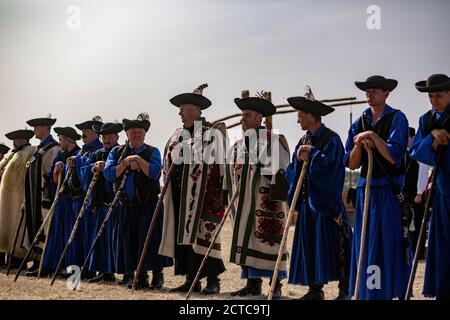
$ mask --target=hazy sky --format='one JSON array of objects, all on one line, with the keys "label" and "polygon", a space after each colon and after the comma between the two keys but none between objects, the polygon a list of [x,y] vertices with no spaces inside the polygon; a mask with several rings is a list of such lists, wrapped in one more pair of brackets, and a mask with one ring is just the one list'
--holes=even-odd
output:
[{"label": "hazy sky", "polygon": [[[87,120],[98,113],[106,122],[125,117],[134,118],[140,112],[149,112],[152,124],[147,141],[161,148],[174,129],[180,125],[178,110],[167,101],[178,93],[191,91],[198,85],[206,82],[210,85],[204,92],[214,105],[203,113],[210,121],[238,111],[232,100],[244,89],[249,89],[252,94],[261,89],[271,91],[274,104],[285,103],[288,97],[303,94],[304,85],[310,84],[317,99],[355,96],[364,100],[364,93],[354,86],[354,80],[363,80],[374,73],[397,79],[400,83],[387,102],[406,113],[411,125],[417,127],[418,118],[430,107],[427,97],[415,90],[414,83],[438,72],[450,74],[449,53],[450,1],[384,0],[357,1],[179,0],[150,1],[130,0],[0,0],[0,141],[7,141],[3,134],[24,127],[26,120],[49,113],[58,118],[57,126],[66,126]],[[297,123],[295,114],[274,117],[274,127],[285,133],[292,149],[302,133]],[[343,107],[324,119],[325,123],[340,134],[345,142],[349,123],[349,108]],[[366,25],[368,5],[378,5],[381,10],[381,30],[369,30]],[[71,29],[74,15],[66,10],[71,4],[80,7],[80,29]],[[356,105],[353,109],[355,119],[365,107]]]}]

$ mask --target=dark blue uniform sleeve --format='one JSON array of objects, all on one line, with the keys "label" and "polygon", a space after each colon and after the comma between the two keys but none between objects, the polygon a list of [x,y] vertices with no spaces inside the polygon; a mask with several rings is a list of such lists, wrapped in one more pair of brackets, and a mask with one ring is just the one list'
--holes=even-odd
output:
[{"label": "dark blue uniform sleeve", "polygon": [[394,116],[390,131],[389,136],[386,142],[387,148],[389,153],[395,162],[395,166],[400,167],[405,155],[407,149],[408,141],[408,130],[409,126],[408,121],[406,117],[402,112],[398,111]]},{"label": "dark blue uniform sleeve", "polygon": [[353,139],[357,134],[357,130],[359,123],[360,119],[358,118],[351,126],[348,132],[348,137],[346,141],[345,149],[344,162],[344,166],[347,167],[349,166],[349,158],[352,151],[354,147],[354,143]]},{"label": "dark blue uniform sleeve", "polygon": [[153,180],[157,180],[160,178],[162,167],[162,163],[161,154],[159,150],[155,148],[152,153],[152,155],[149,162],[149,179]]},{"label": "dark blue uniform sleeve", "polygon": [[107,181],[112,182],[116,180],[117,179],[116,174],[116,169],[117,163],[116,159],[118,147],[114,147],[111,151],[108,156],[107,160],[105,164],[104,173],[103,171],[104,176]]},{"label": "dark blue uniform sleeve", "polygon": [[83,161],[77,161],[77,169],[79,165],[80,166],[78,172],[79,170],[79,173],[80,181],[85,192],[87,192],[88,189],[91,181],[93,177],[92,169],[95,164],[94,162],[94,158],[97,152],[94,153],[90,154],[90,156],[88,157],[84,157]]},{"label": "dark blue uniform sleeve", "polygon": [[314,147],[312,148],[308,165],[308,183],[309,189],[308,195],[310,207],[316,212],[322,215],[336,215],[340,213],[342,209],[342,193],[345,175],[345,170],[342,159],[344,158],[344,148],[340,139],[338,136],[333,136],[331,140],[326,144],[322,150]]},{"label": "dark blue uniform sleeve", "polygon": [[291,205],[293,196],[294,196],[297,180],[299,177],[301,168],[300,166],[300,162],[297,158],[297,153],[298,149],[300,146],[300,141],[296,146],[294,152],[293,152],[291,161],[287,168],[285,172],[285,179],[286,179],[289,186],[289,189],[287,199],[289,206]]},{"label": "dark blue uniform sleeve", "polygon": [[423,163],[431,166],[435,165],[436,154],[435,150],[433,150],[432,146],[433,138],[431,133],[425,135],[424,123],[425,125],[426,115],[423,115],[419,121],[419,127],[410,150],[410,154],[412,158]]}]

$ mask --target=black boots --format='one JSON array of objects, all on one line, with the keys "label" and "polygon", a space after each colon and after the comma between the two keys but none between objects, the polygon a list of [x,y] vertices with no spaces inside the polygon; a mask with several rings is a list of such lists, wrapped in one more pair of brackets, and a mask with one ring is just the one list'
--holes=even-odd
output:
[{"label": "black boots", "polygon": [[309,300],[311,301],[324,300],[324,296],[323,285],[314,285],[309,287],[309,291],[302,297],[301,296],[300,300]]},{"label": "black boots", "polygon": [[[207,285],[202,291],[200,279],[198,280],[193,289],[193,292],[201,292],[202,295],[206,295],[219,294],[220,292],[220,279],[216,276],[210,276],[212,277],[207,277]],[[178,287],[171,289],[170,288],[170,292],[181,292],[185,293],[189,292],[189,290],[194,280],[189,277],[186,277],[186,279],[185,283]]]},{"label": "black boots", "polygon": [[[7,259],[6,260],[6,265],[7,267],[9,263],[10,264],[10,268],[13,269],[18,269],[20,266],[22,262],[22,260],[23,259],[14,257],[7,255],[6,254]],[[37,265],[39,268],[39,263]]]},{"label": "black boots", "polygon": [[[145,273],[141,273],[138,277],[138,280],[136,284],[135,290],[140,290],[149,289],[150,287],[149,281],[148,280],[148,276],[146,272]],[[127,289],[132,289],[133,283],[133,279],[132,277],[127,286],[129,288]]]},{"label": "black boots", "polygon": [[[26,276],[29,277],[37,277],[39,273],[39,262],[34,261],[32,265],[25,273]],[[40,277],[43,278],[51,277],[53,275],[54,271],[54,269],[52,269],[42,268],[41,271]],[[60,274],[59,272],[58,276]]]},{"label": "black boots", "polygon": [[33,263],[31,267],[29,268],[25,274],[28,277],[37,277],[38,273],[39,266],[39,262],[33,261]]},{"label": "black boots", "polygon": [[83,280],[87,280],[95,278],[97,276],[96,272],[92,271],[89,271],[85,270],[81,275],[81,279]]},{"label": "black boots", "polygon": [[[272,298],[272,300],[277,300],[281,299],[282,294],[281,287],[282,287],[281,280],[277,278],[275,286],[274,291]],[[270,280],[269,284],[271,287],[272,280]]]},{"label": "black boots", "polygon": [[164,283],[164,275],[162,271],[160,270],[153,270],[152,273],[152,280],[150,284],[150,290],[157,290],[161,289]]},{"label": "black boots", "polygon": [[95,277],[88,280],[89,283],[95,283],[104,282],[111,283],[115,282],[115,278],[114,274],[110,273],[107,274],[101,273],[99,275]]},{"label": "black boots", "polygon": [[338,285],[339,291],[339,295],[334,299],[337,300],[349,300],[349,288],[348,281],[340,280]]},{"label": "black boots", "polygon": [[247,279],[247,283],[244,287],[237,291],[231,293],[232,296],[240,296],[257,295],[261,295],[262,291],[262,279],[257,278],[255,279]]},{"label": "black boots", "polygon": [[214,277],[207,277],[207,285],[201,292],[201,294],[206,295],[219,294],[220,292],[220,279],[216,276],[212,276]]},{"label": "black boots", "polygon": [[118,284],[122,286],[128,286],[131,281],[131,285],[134,277],[134,275],[132,274],[124,274],[122,279]]},{"label": "black boots", "polygon": [[6,254],[2,252],[0,252],[0,270],[1,268],[5,268],[7,267],[6,258]]},{"label": "black boots", "polygon": [[[185,293],[189,292],[189,290],[194,280],[187,277],[185,283],[178,287],[171,289],[170,288],[170,292],[180,292]],[[198,280],[194,287],[193,292],[201,292],[201,284]]]}]

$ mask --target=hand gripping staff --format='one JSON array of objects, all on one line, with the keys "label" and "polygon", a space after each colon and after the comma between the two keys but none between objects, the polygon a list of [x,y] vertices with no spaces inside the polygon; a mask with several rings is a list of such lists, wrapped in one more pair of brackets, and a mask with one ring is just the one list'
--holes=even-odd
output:
[{"label": "hand gripping staff", "polygon": [[362,269],[363,261],[365,250],[366,234],[367,224],[369,213],[369,205],[370,187],[373,168],[373,152],[371,148],[365,146],[368,156],[368,170],[366,180],[364,205],[362,227],[361,233],[360,248],[357,272],[355,284],[354,295],[353,299],[358,301],[359,290],[361,278]]},{"label": "hand gripping staff", "polygon": [[[107,223],[110,219],[111,215],[118,203],[120,197],[123,192],[125,182],[131,170],[126,169],[117,191],[108,211],[104,219],[94,240],[91,246],[83,264],[81,268],[81,274],[83,274],[88,263],[90,257],[95,247],[98,240],[102,235]],[[75,279],[75,285],[73,286],[73,290],[76,290],[80,282],[80,278]]]},{"label": "hand gripping staff", "polygon": [[154,210],[152,218],[146,237],[142,252],[139,261],[136,272],[136,276],[134,278],[132,286],[132,290],[134,293],[138,280],[138,275],[140,274],[148,249],[150,243],[154,228],[161,210],[162,203],[169,185],[170,180],[176,165],[172,163],[169,168],[166,180],[162,190],[157,204]]},{"label": "hand gripping staff", "polygon": [[97,181],[99,174],[100,173],[96,172],[93,177],[88,188],[88,190],[84,199],[83,204],[78,215],[72,230],[68,241],[61,255],[51,280],[50,286],[52,286],[55,280],[60,267],[68,249],[71,245],[73,241],[80,222],[83,216],[88,203],[90,197],[93,191],[95,184]]},{"label": "hand gripping staff", "polygon": [[[72,168],[70,166],[62,183],[62,173],[58,173],[58,183],[57,192],[56,196],[48,213],[42,223],[31,245],[22,261],[22,262],[14,278],[14,282],[16,282],[21,272],[25,266],[30,255],[35,245],[38,243],[40,235],[44,232],[45,227],[49,221],[51,223],[55,210],[57,204],[63,193],[65,189],[66,183],[72,172]],[[41,256],[41,262],[44,258],[44,251]]]},{"label": "hand gripping staff", "polygon": [[268,300],[272,300],[275,288],[277,278],[284,250],[286,246],[287,239],[289,228],[289,224],[291,219],[294,214],[303,181],[306,175],[308,162],[304,160],[301,171],[296,187],[290,208],[289,207],[288,215],[285,226],[282,239],[273,274],[272,279],[270,291],[268,295]]}]

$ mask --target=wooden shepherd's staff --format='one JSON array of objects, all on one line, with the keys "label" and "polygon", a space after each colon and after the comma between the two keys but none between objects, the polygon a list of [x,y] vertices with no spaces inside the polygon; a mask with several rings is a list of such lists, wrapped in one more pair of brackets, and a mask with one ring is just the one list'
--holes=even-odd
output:
[{"label": "wooden shepherd's staff", "polygon": [[71,245],[73,241],[80,222],[83,216],[88,203],[90,197],[93,191],[95,185],[98,178],[99,174],[100,173],[96,172],[93,177],[91,181],[87,192],[84,199],[83,204],[78,215],[72,230],[68,241],[59,259],[58,263],[51,280],[50,286],[52,286],[55,280],[60,267],[68,249]]},{"label": "wooden shepherd's staff", "polygon": [[151,239],[155,225],[156,225],[158,216],[159,216],[165,195],[167,191],[173,172],[176,164],[172,163],[169,168],[166,180],[162,190],[158,201],[153,213],[152,219],[148,230],[142,252],[139,261],[136,271],[136,274],[133,280],[132,289],[133,293],[135,289],[138,281],[138,278],[142,269]]},{"label": "wooden shepherd's staff", "polygon": [[268,300],[272,300],[278,274],[281,263],[281,261],[286,245],[289,228],[289,224],[292,217],[295,211],[296,206],[300,192],[303,181],[306,175],[308,162],[304,160],[302,167],[301,172],[299,177],[291,204],[290,209],[289,207],[288,215],[285,226],[282,239],[273,274],[272,279],[270,291],[268,295]]},{"label": "wooden shepherd's staff", "polygon": [[209,247],[204,257],[196,275],[186,296],[186,300],[188,300],[193,291],[195,285],[199,279],[204,267],[207,259],[223,226],[225,222],[227,217],[233,206],[235,201],[239,195],[240,189],[238,184],[237,188],[234,193],[227,208],[221,221],[217,228],[215,233],[212,239]]},{"label": "wooden shepherd's staff", "polygon": [[357,274],[355,283],[354,296],[353,300],[358,300],[359,290],[360,285],[363,262],[365,251],[366,232],[369,213],[369,205],[370,187],[372,174],[373,164],[373,153],[371,148],[365,146],[368,156],[368,170],[366,180],[365,193],[364,206],[362,227],[361,231],[360,248],[358,263]]},{"label": "wooden shepherd's staff", "polygon": [[[62,174],[60,171],[58,174],[58,183],[57,192],[56,196],[48,213],[42,223],[38,231],[35,236],[34,240],[33,240],[27,253],[23,259],[21,264],[14,278],[14,282],[16,282],[21,272],[25,266],[30,255],[34,247],[39,240],[41,233],[43,233],[47,222],[51,221],[55,211],[56,205],[61,197],[64,191],[68,178],[72,172],[72,168],[70,166],[66,174],[63,182],[61,182],[62,178]],[[44,251],[41,256],[41,263],[44,258]]]}]

